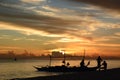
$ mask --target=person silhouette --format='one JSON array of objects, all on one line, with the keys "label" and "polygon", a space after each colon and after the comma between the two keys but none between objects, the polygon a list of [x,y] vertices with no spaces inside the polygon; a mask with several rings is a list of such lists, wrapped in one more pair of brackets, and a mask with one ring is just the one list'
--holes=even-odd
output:
[{"label": "person silhouette", "polygon": [[102,66],[103,64],[103,69],[106,70],[107,70],[107,62],[105,61],[103,61]]},{"label": "person silhouette", "polygon": [[71,65],[69,64],[71,63],[67,62],[67,66]]},{"label": "person silhouette", "polygon": [[82,59],[81,63],[80,61],[80,66],[81,68],[85,67],[84,59]]},{"label": "person silhouette", "polygon": [[100,56],[98,56],[97,61],[97,66],[100,67],[101,66],[101,62],[102,60]]},{"label": "person silhouette", "polygon": [[97,62],[97,66],[99,71],[100,71],[101,63],[102,60],[100,56],[98,56],[97,60],[96,58]]}]

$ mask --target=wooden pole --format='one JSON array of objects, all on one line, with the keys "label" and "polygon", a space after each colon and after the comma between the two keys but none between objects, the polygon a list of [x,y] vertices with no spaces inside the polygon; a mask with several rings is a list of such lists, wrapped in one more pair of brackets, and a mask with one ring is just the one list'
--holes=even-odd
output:
[{"label": "wooden pole", "polygon": [[85,48],[84,50],[84,54],[83,59],[85,59]]},{"label": "wooden pole", "polygon": [[64,51],[64,65],[66,65],[66,60],[65,57],[66,59],[65,53]]},{"label": "wooden pole", "polygon": [[50,59],[49,66],[51,66],[51,60],[52,62],[51,55],[49,55]]}]

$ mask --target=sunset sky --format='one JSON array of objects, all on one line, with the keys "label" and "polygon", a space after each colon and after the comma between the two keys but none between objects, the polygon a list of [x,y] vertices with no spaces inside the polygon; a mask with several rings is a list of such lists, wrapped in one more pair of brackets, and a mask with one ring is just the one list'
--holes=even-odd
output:
[{"label": "sunset sky", "polygon": [[7,53],[7,51],[11,51],[11,50],[15,51],[16,54],[20,54],[24,52],[24,50],[26,50],[33,53],[37,55],[44,54],[42,53],[46,54],[54,50],[65,50],[67,54],[68,53],[71,54],[82,55],[85,48],[86,52],[86,55],[92,56],[98,54],[98,55],[109,56],[120,56],[120,4],[120,0],[0,0],[0,53]]}]

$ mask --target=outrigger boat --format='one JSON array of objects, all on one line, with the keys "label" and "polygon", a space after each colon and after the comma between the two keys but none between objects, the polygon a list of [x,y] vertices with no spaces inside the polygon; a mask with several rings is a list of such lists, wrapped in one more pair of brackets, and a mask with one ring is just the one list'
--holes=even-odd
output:
[{"label": "outrigger boat", "polygon": [[61,66],[54,66],[42,67],[38,67],[34,66],[34,68],[35,68],[39,71],[52,72],[75,72],[88,71],[95,71],[99,68],[97,67],[83,67],[85,68],[81,67],[72,66],[74,67]]},{"label": "outrigger boat", "polygon": [[[33,67],[39,71],[52,72],[77,72],[90,71],[95,71],[100,67],[95,66],[97,67],[86,67],[89,65],[89,61],[87,65],[83,67],[79,66],[80,67],[72,66],[66,66],[65,57],[65,52],[64,54],[64,60],[63,61],[64,65],[60,66],[51,66],[51,55],[50,58],[50,62],[49,66],[44,67],[40,67],[34,66]],[[82,58],[85,58],[85,51],[84,53],[84,57]]]}]

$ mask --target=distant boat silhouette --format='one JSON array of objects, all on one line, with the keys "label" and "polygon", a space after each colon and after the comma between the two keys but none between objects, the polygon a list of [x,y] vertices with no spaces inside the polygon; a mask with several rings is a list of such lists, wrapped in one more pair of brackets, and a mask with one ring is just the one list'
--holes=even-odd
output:
[{"label": "distant boat silhouette", "polygon": [[17,61],[17,58],[14,58],[14,61]]}]

